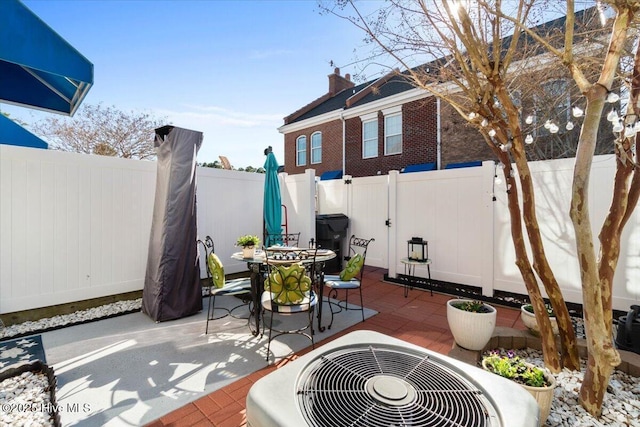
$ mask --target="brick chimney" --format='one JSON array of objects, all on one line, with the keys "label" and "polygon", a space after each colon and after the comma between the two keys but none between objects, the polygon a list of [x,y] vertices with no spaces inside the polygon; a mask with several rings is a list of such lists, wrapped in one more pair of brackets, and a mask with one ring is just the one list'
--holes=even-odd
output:
[{"label": "brick chimney", "polygon": [[348,88],[354,87],[355,85],[350,79],[350,75],[346,74],[344,78],[340,74],[340,69],[336,67],[333,74],[328,75],[329,81],[329,95],[333,96],[342,91]]}]

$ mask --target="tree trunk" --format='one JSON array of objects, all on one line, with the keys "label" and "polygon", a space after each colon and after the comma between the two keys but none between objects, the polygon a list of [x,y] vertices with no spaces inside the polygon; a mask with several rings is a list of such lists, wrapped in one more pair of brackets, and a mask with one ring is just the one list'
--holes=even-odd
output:
[{"label": "tree trunk", "polygon": [[611,317],[604,317],[609,310],[605,310],[605,300],[612,290],[603,290],[599,275],[592,235],[588,203],[589,178],[600,118],[603,110],[605,93],[602,87],[594,86],[588,95],[586,113],[579,140],[574,172],[570,215],[575,229],[577,253],[580,266],[583,296],[583,309],[588,350],[588,361],[583,383],[580,390],[580,400],[583,407],[591,414],[596,417],[600,415],[603,400],[611,373],[620,362],[620,357],[613,345],[608,323],[612,321]]},{"label": "tree trunk", "polygon": [[516,180],[512,176],[512,169],[507,156],[499,156],[505,165],[503,171],[508,190],[507,191],[508,208],[510,213],[511,233],[516,255],[516,264],[520,271],[522,276],[532,305],[534,309],[534,313],[539,326],[544,360],[545,364],[552,372],[556,373],[560,371],[561,365],[552,328],[537,281],[528,257],[522,228],[521,213],[518,197],[517,184]]},{"label": "tree trunk", "polygon": [[[575,331],[559,285],[547,259],[535,209],[535,193],[530,170],[524,149],[518,111],[513,105],[508,92],[503,84],[496,85],[498,99],[508,112],[509,124],[514,136],[511,151],[517,167],[522,191],[522,206],[523,216],[533,260],[533,268],[542,282],[556,316],[560,337],[562,366],[556,366],[546,365],[550,370],[556,373],[563,367],[572,370],[580,370],[580,362]],[[542,307],[533,306],[538,324],[549,323],[549,328],[551,328],[549,317],[543,303]],[[552,333],[551,337],[545,336],[545,339],[556,340]]]}]

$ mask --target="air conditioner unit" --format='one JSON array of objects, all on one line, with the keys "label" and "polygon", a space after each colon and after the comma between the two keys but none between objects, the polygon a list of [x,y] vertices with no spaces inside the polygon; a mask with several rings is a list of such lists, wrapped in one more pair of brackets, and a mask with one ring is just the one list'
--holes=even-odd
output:
[{"label": "air conditioner unit", "polygon": [[462,427],[503,426],[507,427],[538,426],[539,410],[534,398],[516,383],[465,363],[386,335],[370,331],[355,331],[318,348],[258,380],[251,388],[247,396],[246,409],[247,424],[252,427],[316,426],[327,427],[354,426],[368,427],[413,426],[453,426]]}]

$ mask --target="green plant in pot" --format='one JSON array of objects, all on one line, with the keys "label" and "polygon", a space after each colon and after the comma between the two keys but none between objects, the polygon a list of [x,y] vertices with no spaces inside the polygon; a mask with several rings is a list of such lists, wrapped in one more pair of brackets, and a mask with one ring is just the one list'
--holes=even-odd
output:
[{"label": "green plant in pot", "polygon": [[260,240],[259,236],[247,234],[239,237],[236,242],[236,246],[242,247],[243,258],[253,258],[255,254],[255,248],[260,245]]},{"label": "green plant in pot", "polygon": [[[540,332],[535,316],[534,311],[532,304],[525,304],[521,306],[521,319],[523,323],[534,335],[539,336]],[[553,332],[556,336],[559,334],[558,326],[554,311],[550,304],[546,304],[545,307],[548,315],[550,319]]]},{"label": "green plant in pot", "polygon": [[555,378],[546,369],[538,367],[525,361],[511,350],[504,352],[494,350],[482,358],[482,365],[483,369],[513,381],[519,384],[529,392],[536,400],[540,409],[540,416],[539,425],[543,425],[548,417],[550,412],[553,393],[556,383]]},{"label": "green plant in pot", "polygon": [[468,350],[482,350],[490,340],[496,325],[497,310],[490,305],[482,301],[467,299],[455,299],[447,301],[447,320],[452,334],[457,345]]}]

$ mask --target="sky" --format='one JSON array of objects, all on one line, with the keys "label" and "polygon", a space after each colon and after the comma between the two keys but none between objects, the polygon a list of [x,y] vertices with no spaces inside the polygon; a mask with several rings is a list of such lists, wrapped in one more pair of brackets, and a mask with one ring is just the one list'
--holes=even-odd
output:
[{"label": "sky", "polygon": [[[356,58],[355,49],[364,48],[364,34],[350,23],[331,15],[321,14],[315,0],[236,0],[23,0],[24,4],[94,64],[94,83],[83,103],[113,106],[121,110],[147,112],[176,126],[203,132],[204,140],[198,155],[198,162],[212,162],[225,155],[234,167],[262,166],[265,160],[264,149],[271,144],[279,164],[284,164],[283,146],[284,136],[276,130],[284,124],[283,118],[328,92],[328,77],[338,65],[342,75],[358,73],[360,67],[352,64]],[[1,110],[28,123],[52,114],[0,103]]]}]

